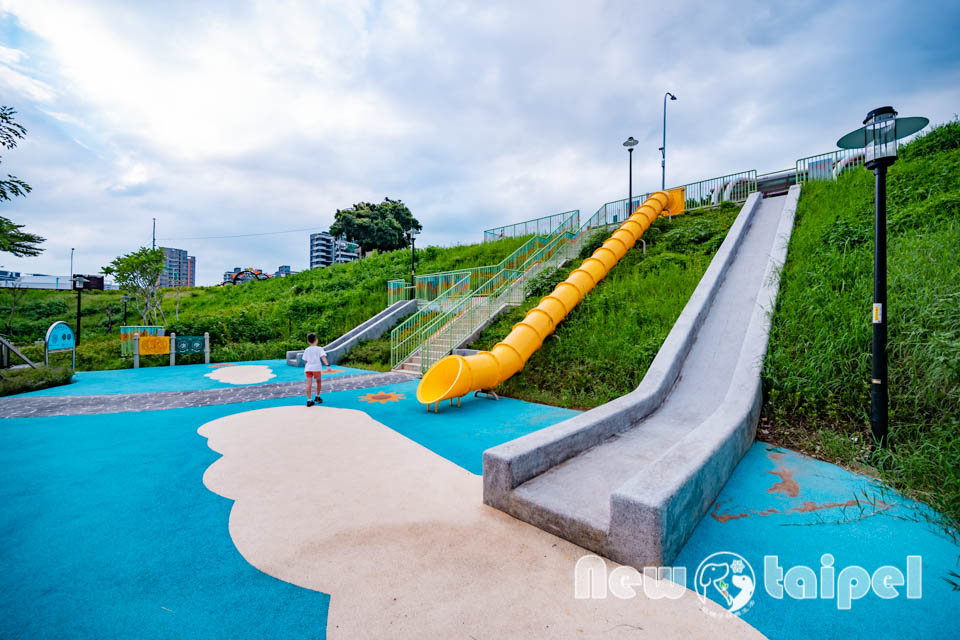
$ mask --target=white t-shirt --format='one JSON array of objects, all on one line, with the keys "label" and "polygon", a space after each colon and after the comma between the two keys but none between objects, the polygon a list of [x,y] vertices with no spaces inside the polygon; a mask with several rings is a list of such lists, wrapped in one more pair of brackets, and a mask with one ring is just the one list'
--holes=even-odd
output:
[{"label": "white t-shirt", "polygon": [[306,348],[303,354],[303,360],[305,364],[305,371],[321,371],[323,366],[322,363],[322,358],[325,358],[327,354],[322,347],[314,345]]}]

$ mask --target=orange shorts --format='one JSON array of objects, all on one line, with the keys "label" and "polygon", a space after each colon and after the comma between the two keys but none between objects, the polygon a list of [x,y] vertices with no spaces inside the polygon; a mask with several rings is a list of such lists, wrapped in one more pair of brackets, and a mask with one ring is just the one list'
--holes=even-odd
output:
[{"label": "orange shorts", "polygon": [[308,379],[312,379],[311,378],[320,380],[322,377],[322,372],[320,371],[307,371],[305,372],[307,380]]}]

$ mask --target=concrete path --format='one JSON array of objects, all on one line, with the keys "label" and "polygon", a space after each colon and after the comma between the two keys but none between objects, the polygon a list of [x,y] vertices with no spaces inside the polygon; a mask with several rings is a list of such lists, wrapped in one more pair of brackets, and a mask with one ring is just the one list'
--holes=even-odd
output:
[{"label": "concrete path", "polygon": [[[260,400],[305,396],[305,383],[295,382],[253,385],[249,386],[176,392],[73,396],[20,396],[0,399],[0,418],[55,416],[147,411],[227,404]],[[367,388],[409,381],[413,377],[402,373],[391,372],[387,373],[350,375],[323,381],[323,393]]]},{"label": "concrete path", "polygon": [[619,561],[639,566],[670,563],[753,440],[759,396],[759,365],[765,352],[772,293],[775,298],[777,263],[785,253],[798,191],[788,196],[766,199],[750,198],[658,356],[637,392],[541,432],[488,451],[485,455],[485,501],[542,528]]}]

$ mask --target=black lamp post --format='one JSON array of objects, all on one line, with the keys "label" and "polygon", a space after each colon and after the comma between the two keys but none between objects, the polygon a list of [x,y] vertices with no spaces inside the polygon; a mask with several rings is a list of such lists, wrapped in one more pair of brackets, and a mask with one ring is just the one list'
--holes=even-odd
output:
[{"label": "black lamp post", "polygon": [[411,251],[411,278],[412,298],[416,298],[415,285],[415,238],[419,231],[412,227],[407,230],[407,235],[410,243]]},{"label": "black lamp post", "polygon": [[663,109],[663,131],[662,146],[660,149],[662,157],[661,159],[662,179],[661,189],[665,191],[665,141],[666,119],[666,107],[667,97],[669,96],[670,100],[673,101],[677,100],[677,96],[667,91],[664,96]]},{"label": "black lamp post", "polygon": [[122,296],[123,310],[123,325],[126,325],[127,321],[127,304],[130,299],[129,295],[125,294]]},{"label": "black lamp post", "polygon": [[79,347],[81,332],[81,298],[84,285],[89,280],[79,275],[73,275],[73,283],[74,287],[77,292],[76,328],[75,335],[75,345]]},{"label": "black lamp post", "polygon": [[842,137],[837,143],[838,147],[850,149],[865,148],[865,167],[875,172],[875,247],[872,328],[871,429],[876,446],[884,447],[887,441],[888,427],[887,307],[886,302],[886,184],[887,168],[895,162],[897,154],[897,140],[917,132],[929,123],[929,119],[920,117],[896,118],[897,113],[890,105],[871,110],[863,122],[864,126]]},{"label": "black lamp post", "polygon": [[627,148],[629,160],[628,199],[627,209],[625,219],[629,217],[632,213],[632,159],[633,147],[637,145],[638,141],[631,136],[623,143],[623,146]]}]

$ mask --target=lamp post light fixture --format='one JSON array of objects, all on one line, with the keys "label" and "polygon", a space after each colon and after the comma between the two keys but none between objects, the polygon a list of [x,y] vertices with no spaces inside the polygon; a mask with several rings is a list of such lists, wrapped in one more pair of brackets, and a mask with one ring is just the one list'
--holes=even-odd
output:
[{"label": "lamp post light fixture", "polygon": [[122,297],[123,309],[123,325],[126,325],[127,321],[127,305],[130,299],[130,296],[124,293]]},{"label": "lamp post light fixture", "polygon": [[415,237],[419,234],[419,230],[413,227],[412,227],[407,230],[407,234],[411,249],[411,279],[412,299],[416,297],[415,292]]},{"label": "lamp post light fixture", "polygon": [[665,146],[666,116],[666,109],[667,97],[669,96],[670,100],[673,101],[677,100],[677,96],[667,91],[664,96],[663,107],[663,132],[662,145],[659,150],[661,151],[661,158],[662,180],[661,189],[665,189]]},{"label": "lamp post light fixture", "polygon": [[865,167],[875,174],[875,234],[874,281],[872,317],[871,429],[875,446],[883,447],[887,444],[888,428],[887,308],[886,297],[886,186],[887,168],[895,162],[897,154],[897,140],[917,132],[929,123],[929,119],[921,117],[897,118],[897,113],[890,105],[871,110],[863,121],[864,126],[842,137],[837,143],[838,147],[849,149],[865,149]]},{"label": "lamp post light fixture", "polygon": [[631,209],[633,204],[632,197],[632,158],[633,148],[639,143],[631,135],[627,140],[622,143],[624,147],[626,147],[628,151],[629,162],[628,195],[628,203],[626,209],[625,219],[629,217],[632,213]]}]

